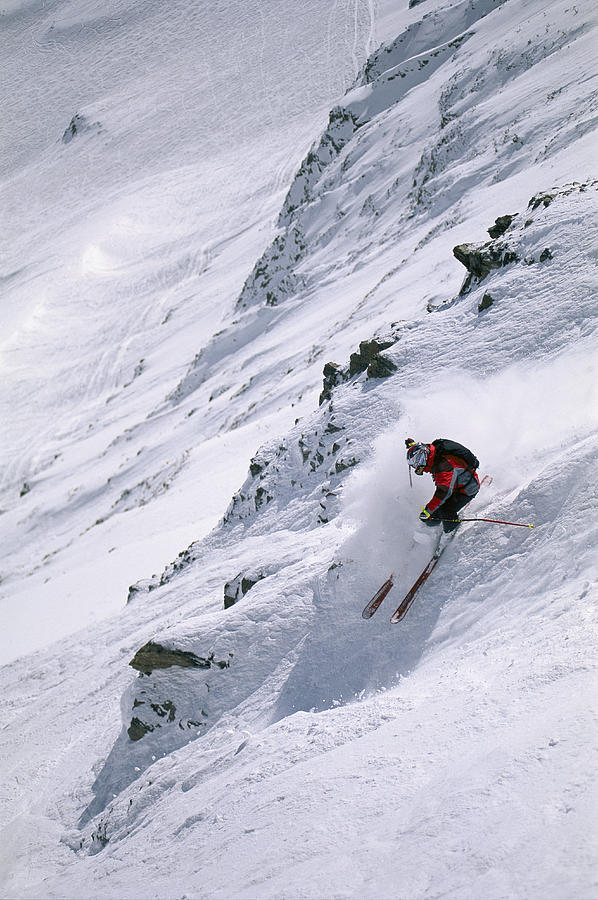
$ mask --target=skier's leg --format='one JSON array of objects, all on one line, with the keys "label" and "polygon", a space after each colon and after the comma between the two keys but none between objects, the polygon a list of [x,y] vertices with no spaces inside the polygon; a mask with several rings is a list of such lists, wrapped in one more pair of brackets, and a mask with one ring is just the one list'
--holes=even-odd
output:
[{"label": "skier's leg", "polygon": [[442,506],[442,513],[444,533],[450,533],[459,526],[458,510],[468,502],[469,498],[458,495],[452,495]]},{"label": "skier's leg", "polygon": [[451,498],[453,502],[455,517],[461,509],[471,501],[472,497],[465,494],[458,494]]}]

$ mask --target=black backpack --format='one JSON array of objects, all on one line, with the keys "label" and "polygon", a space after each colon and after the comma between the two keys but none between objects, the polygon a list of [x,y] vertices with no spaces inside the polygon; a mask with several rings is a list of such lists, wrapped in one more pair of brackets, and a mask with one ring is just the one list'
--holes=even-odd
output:
[{"label": "black backpack", "polygon": [[432,444],[441,455],[449,454],[453,454],[457,456],[465,462],[468,468],[476,471],[479,466],[479,461],[475,455],[467,448],[461,444],[448,439],[440,439],[433,440]]}]

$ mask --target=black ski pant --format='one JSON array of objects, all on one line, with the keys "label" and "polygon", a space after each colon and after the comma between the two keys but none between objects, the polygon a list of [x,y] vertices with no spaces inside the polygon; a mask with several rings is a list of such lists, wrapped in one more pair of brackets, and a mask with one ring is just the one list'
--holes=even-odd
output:
[{"label": "black ski pant", "polygon": [[473,497],[462,493],[454,493],[432,514],[432,518],[442,521],[444,532],[447,533],[453,531],[458,525],[458,512],[468,503],[473,499]]}]

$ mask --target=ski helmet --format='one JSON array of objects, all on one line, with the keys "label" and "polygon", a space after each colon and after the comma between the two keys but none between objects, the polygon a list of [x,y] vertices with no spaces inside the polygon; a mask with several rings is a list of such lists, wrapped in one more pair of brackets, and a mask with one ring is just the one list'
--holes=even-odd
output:
[{"label": "ski helmet", "polygon": [[429,445],[414,442],[407,447],[407,455],[406,453],[408,465],[413,468],[418,475],[422,475],[428,462],[429,454]]}]

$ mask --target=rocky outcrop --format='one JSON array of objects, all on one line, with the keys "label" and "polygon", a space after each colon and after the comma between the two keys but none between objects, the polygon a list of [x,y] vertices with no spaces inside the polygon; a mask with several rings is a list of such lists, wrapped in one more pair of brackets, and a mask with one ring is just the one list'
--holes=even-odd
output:
[{"label": "rocky outcrop", "polygon": [[333,389],[337,386],[343,383],[346,379],[346,372],[337,364],[333,362],[327,362],[323,369],[323,388],[319,398],[319,406],[331,399]]},{"label": "rocky outcrop", "polygon": [[[323,421],[313,430],[293,433],[291,441],[268,450],[264,449],[251,461],[249,475],[242,487],[236,492],[224,518],[224,525],[234,521],[246,521],[272,505],[272,515],[279,515],[284,505],[284,498],[290,491],[296,496],[301,494],[311,497],[314,508],[312,523],[319,524],[336,514],[335,504],[331,502],[335,494],[335,488],[340,480],[339,473],[348,467],[342,464],[352,440],[344,435],[344,427],[336,422],[330,406],[323,414]],[[229,595],[228,606],[240,599],[237,577],[226,591]],[[264,575],[271,574],[270,570],[260,567]],[[254,569],[253,578],[258,573]],[[318,496],[319,490],[323,496]]]},{"label": "rocky outcrop", "polygon": [[211,667],[213,663],[213,657],[204,658],[196,656],[193,652],[166,647],[156,642],[150,641],[138,650],[128,665],[144,674],[149,675],[155,670],[169,668],[173,666],[188,668],[197,668],[206,669]]},{"label": "rocky outcrop", "polygon": [[133,585],[130,585],[128,589],[127,604],[136,599],[140,595],[147,594],[156,589],[159,585],[156,580],[156,575],[151,578],[141,579]]},{"label": "rocky outcrop", "polygon": [[278,236],[258,261],[244,285],[237,303],[237,308],[247,308],[250,304],[257,303],[275,307],[286,297],[296,292],[302,283],[294,268],[305,254],[306,244],[298,226],[286,230]]},{"label": "rocky outcrop", "polygon": [[322,174],[327,167],[338,155],[343,148],[353,136],[359,126],[355,114],[349,109],[337,106],[330,111],[328,125],[318,145],[312,148],[301,165],[284,201],[279,218],[279,225],[283,227],[289,224],[295,211],[306,204],[313,198],[314,190]]},{"label": "rocky outcrop", "polygon": [[130,586],[128,591],[127,604],[136,598],[141,594],[147,594],[160,587],[168,583],[177,573],[181,572],[196,559],[196,549],[199,542],[193,542],[189,547],[179,553],[175,560],[166,566],[161,575],[154,575],[148,579],[143,579]]},{"label": "rocky outcrop", "polygon": [[[128,737],[132,741],[137,741],[160,726],[158,723],[154,724],[145,722],[138,717],[134,715],[127,730]],[[175,704],[168,700],[161,704],[151,704],[151,708],[155,714],[169,723],[175,721],[176,709]],[[143,705],[139,703],[136,705]]]},{"label": "rocky outcrop", "polygon": [[[518,213],[499,216],[488,230],[492,240],[483,244],[460,244],[453,248],[454,257],[466,268],[468,273],[463,283],[458,296],[437,306],[428,306],[428,311],[433,312],[450,307],[461,297],[467,294],[493,273],[513,263],[522,262],[528,266],[546,262],[553,259],[553,253],[550,247],[544,247],[536,256],[536,251],[527,254],[524,248],[529,242],[528,230],[534,223],[539,215],[554,202],[567,197],[575,192],[583,193],[590,187],[595,186],[595,182],[575,182],[549,192],[541,192],[530,199],[527,208],[538,215],[525,219],[517,219]],[[484,312],[496,302],[496,298],[486,291],[478,303],[478,313]],[[506,236],[508,240],[500,240]]]},{"label": "rocky outcrop", "polygon": [[76,137],[85,133],[97,133],[102,130],[99,122],[91,122],[88,118],[81,114],[77,113],[72,118],[62,137],[62,143],[67,144],[71,142]]},{"label": "rocky outcrop", "polygon": [[382,351],[392,346],[396,342],[393,340],[384,340],[380,341],[375,340],[364,341],[360,343],[358,352],[351,354],[349,364],[349,378],[364,371],[368,377],[377,378],[387,377],[396,371],[396,366],[388,359],[381,356]]},{"label": "rocky outcrop", "polygon": [[[163,676],[148,678],[157,671],[175,668],[196,669],[204,671],[211,670],[225,670],[230,667],[233,654],[229,652],[226,658],[216,659],[214,651],[205,656],[200,656],[190,651],[169,647],[151,640],[139,649],[128,665],[141,673],[144,679],[135,690],[132,700],[132,716],[126,731],[129,741],[137,742],[147,735],[166,726],[175,724],[180,731],[196,730],[205,726],[209,718],[208,712],[202,707],[189,717],[189,703],[185,701],[185,693],[177,695],[177,685]],[[205,675],[203,683],[201,677],[192,692],[192,696],[205,694]],[[182,709],[176,710],[182,697]]]},{"label": "rocky outcrop", "polygon": [[482,312],[489,308],[493,305],[494,299],[489,293],[485,293],[482,299],[478,305],[478,312]]},{"label": "rocky outcrop", "polygon": [[466,294],[481,282],[493,271],[501,268],[511,263],[519,261],[517,253],[504,244],[489,242],[480,246],[469,244],[456,245],[453,249],[453,253],[456,259],[464,265],[468,272],[458,296]]},{"label": "rocky outcrop", "polygon": [[240,573],[224,585],[224,609],[228,609],[244,597],[257,583],[265,578],[272,573],[261,570],[251,570],[251,571]]},{"label": "rocky outcrop", "polygon": [[553,201],[557,195],[557,192],[550,193],[548,192],[541,192],[531,198],[528,204],[528,208],[535,211],[540,206],[547,208]]},{"label": "rocky outcrop", "polygon": [[[363,128],[377,116],[385,113],[413,88],[430,78],[431,74],[453,58],[464,43],[474,35],[470,27],[500,6],[506,0],[470,0],[446,12],[441,18],[431,13],[409,27],[392,42],[378,49],[368,58],[353,88],[345,95],[344,102],[330,111],[328,124],[319,142],[312,147],[303,161],[289,189],[278,219],[280,233],[258,262],[245,284],[237,302],[242,309],[252,306],[276,306],[285,298],[309,286],[309,274],[299,269],[299,264],[306,256],[308,235],[317,243],[330,240],[335,231],[342,226],[345,211],[337,206],[327,229],[313,229],[313,217],[318,205],[343,179],[344,159]],[[415,175],[414,194],[415,208],[420,204],[424,185],[433,174],[436,163],[434,158],[426,156]],[[371,196],[362,206],[362,216],[377,217],[379,213]]]},{"label": "rocky outcrop", "polygon": [[[323,367],[323,384],[319,399],[320,409],[307,429],[293,428],[284,443],[267,444],[251,459],[246,479],[231,501],[222,521],[223,526],[242,522],[249,525],[258,515],[270,516],[278,522],[284,519],[288,497],[303,498],[305,514],[300,527],[315,527],[334,518],[338,509],[338,489],[347,471],[361,462],[362,452],[357,451],[350,435],[350,417],[345,410],[339,414],[336,404],[343,405],[343,399],[335,396],[335,391],[350,380],[378,379],[393,375],[399,356],[394,350],[402,333],[401,324],[394,323],[388,332],[360,343],[345,367],[330,361]],[[454,255],[468,271],[459,294],[437,305],[428,304],[428,312],[435,313],[446,310],[492,275],[521,260],[527,265],[547,264],[554,252],[541,244],[531,254],[529,228],[551,203],[576,191],[586,191],[591,183],[575,183],[553,191],[536,195],[528,203],[532,212],[527,219],[520,213],[500,215],[488,231],[499,236],[481,244],[465,243],[453,248]],[[201,544],[196,542],[183,551],[160,574],[134,584],[129,590],[129,602],[166,584],[196,561],[201,552]],[[474,310],[481,314],[500,303],[500,295],[489,284],[489,290],[476,294]],[[240,573],[225,585],[226,608],[235,604],[246,592],[239,582]],[[267,561],[259,559],[249,574],[254,577]],[[267,315],[266,309],[256,315]]]},{"label": "rocky outcrop", "polygon": [[350,355],[349,366],[344,369],[334,362],[327,362],[323,370],[323,388],[319,398],[320,405],[330,400],[334,388],[359,374],[365,372],[367,377],[376,379],[390,377],[396,370],[396,366],[390,359],[382,355],[383,351],[393,346],[396,342],[395,337],[381,340],[375,339],[361,342],[358,351]]},{"label": "rocky outcrop", "polygon": [[304,256],[307,248],[302,225],[295,213],[310,202],[322,174],[352,137],[358,126],[356,118],[351,111],[340,107],[335,107],[330,112],[328,125],[318,144],[309,151],[291,185],[280,212],[278,224],[282,231],[258,261],[244,285],[237,303],[238,308],[244,309],[251,305],[277,306],[286,297],[293,294],[303,286],[303,281],[296,271],[298,264]]},{"label": "rocky outcrop", "polygon": [[507,215],[499,216],[495,221],[494,225],[487,229],[490,236],[493,239],[500,237],[507,231],[517,214],[513,215]]}]

